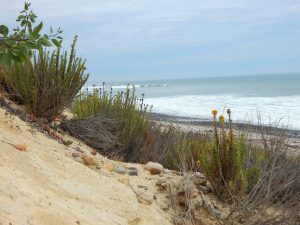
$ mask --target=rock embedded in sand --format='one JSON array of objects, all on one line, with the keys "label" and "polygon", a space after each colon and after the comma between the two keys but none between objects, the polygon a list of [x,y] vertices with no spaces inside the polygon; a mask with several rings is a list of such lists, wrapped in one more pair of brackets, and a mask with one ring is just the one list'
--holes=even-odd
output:
[{"label": "rock embedded in sand", "polygon": [[138,175],[138,171],[136,167],[130,167],[129,166],[128,171],[129,176],[137,176]]},{"label": "rock embedded in sand", "polygon": [[158,174],[162,173],[163,171],[163,166],[161,164],[152,162],[148,162],[144,167],[146,171],[147,170],[151,172],[150,173],[155,175]]},{"label": "rock embedded in sand", "polygon": [[107,164],[105,164],[103,168],[107,171],[110,172],[114,171],[113,170],[113,165],[109,163]]},{"label": "rock embedded in sand", "polygon": [[83,159],[80,157],[74,157],[74,160],[80,163],[83,163]]},{"label": "rock embedded in sand", "polygon": [[73,152],[72,155],[72,157],[81,157],[83,155],[79,152]]},{"label": "rock embedded in sand", "polygon": [[114,165],[113,170],[115,172],[119,174],[126,174],[128,172],[127,169],[126,169],[121,165]]},{"label": "rock embedded in sand", "polygon": [[138,188],[145,189],[143,190],[148,190],[148,187],[144,185],[138,185]]},{"label": "rock embedded in sand", "polygon": [[77,145],[75,148],[76,151],[83,153],[83,152]]},{"label": "rock embedded in sand", "polygon": [[97,152],[98,151],[94,150],[90,152],[92,153],[91,154],[95,156],[97,153]]},{"label": "rock embedded in sand", "polygon": [[27,145],[25,144],[18,144],[13,146],[20,151],[27,151]]},{"label": "rock embedded in sand", "polygon": [[82,158],[85,164],[89,166],[92,166],[97,165],[97,161],[95,157],[92,156],[87,154],[83,154]]},{"label": "rock embedded in sand", "polygon": [[166,190],[167,186],[167,180],[165,179],[161,179],[156,182],[156,186],[158,186],[160,190]]},{"label": "rock embedded in sand", "polygon": [[207,179],[204,177],[195,177],[193,180],[195,185],[200,185],[204,186],[207,182]]}]

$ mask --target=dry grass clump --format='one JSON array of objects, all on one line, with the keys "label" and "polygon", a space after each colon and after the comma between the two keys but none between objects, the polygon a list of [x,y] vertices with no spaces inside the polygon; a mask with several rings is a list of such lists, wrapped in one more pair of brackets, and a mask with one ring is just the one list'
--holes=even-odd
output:
[{"label": "dry grass clump", "polygon": [[123,148],[123,144],[119,143],[118,137],[120,129],[120,124],[118,119],[114,115],[110,114],[96,114],[98,115],[91,116],[87,118],[81,119],[76,120],[66,121],[61,124],[61,127],[68,132],[73,136],[83,141],[87,144],[95,149],[101,150],[101,153],[105,154],[111,157],[119,153],[117,151]]},{"label": "dry grass clump", "polygon": [[194,189],[193,185],[193,180],[192,173],[190,173],[187,169],[186,165],[178,165],[178,168],[180,168],[180,172],[182,175],[182,182],[181,180],[182,189],[180,192],[180,197],[184,203],[183,207],[181,204],[183,203],[178,201],[178,193],[170,183],[168,184],[167,189],[169,196],[169,204],[171,208],[173,211],[173,216],[172,214],[173,220],[175,225],[193,225],[195,224],[194,215],[193,215],[195,208],[195,200],[193,195]]},{"label": "dry grass clump", "polygon": [[[103,115],[113,115],[115,122],[112,123],[118,123],[119,130],[116,134],[117,138],[115,142],[118,146],[122,146],[122,148],[117,150],[121,158],[126,161],[137,161],[136,156],[144,143],[147,135],[152,126],[150,118],[150,108],[141,104],[135,94],[135,89],[131,90],[128,87],[125,92],[119,92],[113,96],[112,91],[106,92],[103,83],[103,88],[99,89],[94,89],[93,93],[81,93],[76,99],[72,108],[77,118],[73,122],[78,124],[77,120],[85,119],[86,122],[91,123],[97,118],[88,118],[94,115],[100,114]],[[85,135],[85,139],[90,139],[88,142],[95,142],[92,146],[97,145],[98,139],[96,138],[90,140],[91,135]],[[98,130],[97,135],[101,136],[103,132]],[[84,130],[84,125],[79,126]],[[78,129],[78,132],[83,132]],[[96,117],[100,120],[102,118]],[[92,133],[91,129],[90,133]]]},{"label": "dry grass clump", "polygon": [[217,123],[217,113],[213,110],[214,122],[213,120],[214,130],[212,137],[192,133],[182,134],[173,130],[172,135],[176,134],[167,152],[165,160],[165,164],[171,166],[167,162],[172,162],[171,165],[185,164],[189,170],[197,170],[204,171],[208,179],[212,184],[214,189],[214,193],[224,202],[228,203],[231,212],[228,218],[222,223],[227,224],[232,224],[238,221],[244,224],[300,224],[300,158],[289,155],[285,147],[287,142],[285,132],[286,129],[282,129],[258,125],[257,128],[260,138],[258,137],[251,141],[248,139],[246,134],[236,134],[232,127],[231,115],[231,111],[228,111],[229,122],[228,127],[224,128],[224,117],[221,115]]},{"label": "dry grass clump", "polygon": [[[252,168],[255,168],[254,172],[250,170],[247,171],[253,173],[248,179],[252,183],[248,190],[247,194],[243,199],[241,204],[237,204],[242,210],[241,217],[248,224],[299,224],[300,222],[300,166],[300,160],[299,156],[290,156],[285,146],[287,141],[286,136],[281,128],[274,132],[274,128],[263,126],[258,126],[260,131],[262,147],[258,155],[250,145],[246,162],[247,167],[252,164]],[[255,163],[253,163],[253,157],[258,157],[259,159]]]},{"label": "dry grass clump", "polygon": [[13,100],[26,105],[29,112],[33,113],[37,117],[51,120],[61,112],[63,108],[69,106],[78,92],[88,79],[88,76],[85,72],[85,61],[75,55],[75,45],[77,38],[76,36],[71,46],[70,56],[67,52],[61,53],[59,48],[51,53],[47,51],[41,51],[31,59],[27,59],[25,62],[19,63],[13,63],[11,66],[2,68],[1,77],[2,75],[2,85],[5,87],[9,97]]}]

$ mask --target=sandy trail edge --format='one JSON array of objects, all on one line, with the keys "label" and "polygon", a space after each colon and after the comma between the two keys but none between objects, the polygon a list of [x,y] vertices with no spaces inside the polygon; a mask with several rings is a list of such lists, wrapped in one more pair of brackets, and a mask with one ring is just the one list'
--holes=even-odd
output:
[{"label": "sandy trail edge", "polygon": [[[39,132],[15,116],[5,114],[5,110],[0,108],[0,224],[24,225],[30,224],[45,225],[82,224],[86,225],[105,224],[111,225],[116,224],[125,225],[154,224],[165,225],[172,224],[170,215],[162,210],[156,203],[149,205],[139,203],[133,191],[129,186],[118,181],[122,175],[102,170],[92,169],[77,162],[71,157],[72,147],[79,145],[83,151],[90,153],[91,149],[75,139],[71,147],[67,147]],[[149,186],[149,196],[155,194],[155,183],[159,176],[150,176],[141,165],[135,164],[139,171],[139,177],[128,177],[134,187],[140,184]],[[12,146],[2,142],[2,140],[15,144],[26,143],[29,151],[24,152],[18,151]],[[97,159],[101,167],[110,161],[98,154]]]}]

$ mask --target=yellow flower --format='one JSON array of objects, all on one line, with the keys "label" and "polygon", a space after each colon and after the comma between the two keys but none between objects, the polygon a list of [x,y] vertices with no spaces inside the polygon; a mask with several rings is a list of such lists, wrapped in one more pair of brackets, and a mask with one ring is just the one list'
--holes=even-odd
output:
[{"label": "yellow flower", "polygon": [[220,115],[219,118],[220,123],[223,124],[224,122],[224,116],[222,115]]},{"label": "yellow flower", "polygon": [[216,109],[213,109],[212,112],[213,116],[216,116],[218,112]]}]

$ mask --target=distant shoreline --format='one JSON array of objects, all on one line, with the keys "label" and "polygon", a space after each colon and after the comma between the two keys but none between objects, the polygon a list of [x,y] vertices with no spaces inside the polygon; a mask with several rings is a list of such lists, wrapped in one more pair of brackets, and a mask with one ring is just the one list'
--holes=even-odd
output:
[{"label": "distant shoreline", "polygon": [[[181,116],[171,115],[160,113],[154,113],[153,111],[152,115],[152,119],[156,121],[159,121],[169,123],[173,123],[174,125],[178,124],[189,125],[193,126],[206,127],[209,131],[209,128],[212,128],[212,120],[197,118]],[[255,133],[259,133],[259,128],[264,128],[268,129],[272,132],[278,131],[278,130],[282,131],[286,133],[288,138],[293,138],[300,139],[300,130],[284,128],[278,128],[270,126],[262,125],[258,125],[246,123],[238,122],[233,122],[233,126],[235,130],[246,131],[254,132]],[[226,122],[225,125],[226,127]]]}]

